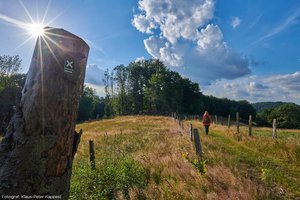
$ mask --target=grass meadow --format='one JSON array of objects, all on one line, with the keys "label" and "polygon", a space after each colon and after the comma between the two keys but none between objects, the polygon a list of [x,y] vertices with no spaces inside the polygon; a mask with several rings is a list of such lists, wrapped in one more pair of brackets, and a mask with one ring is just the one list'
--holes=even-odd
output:
[{"label": "grass meadow", "polygon": [[[268,128],[254,128],[252,137],[248,137],[248,130],[245,126],[240,128],[240,134],[236,133],[235,127],[228,128],[220,125],[212,125],[208,137],[203,132],[203,127],[199,121],[185,121],[183,131],[172,118],[159,116],[125,116],[112,119],[102,120],[78,124],[76,130],[83,129],[83,133],[79,147],[73,163],[73,172],[71,182],[70,199],[201,199],[295,199],[300,198],[300,130],[278,130],[278,139],[272,139],[272,130]],[[191,122],[199,131],[204,154],[202,159],[201,166],[195,164],[197,159],[193,143],[190,139],[188,126]],[[89,139],[94,140],[95,146],[96,170],[91,170],[89,159]]]}]

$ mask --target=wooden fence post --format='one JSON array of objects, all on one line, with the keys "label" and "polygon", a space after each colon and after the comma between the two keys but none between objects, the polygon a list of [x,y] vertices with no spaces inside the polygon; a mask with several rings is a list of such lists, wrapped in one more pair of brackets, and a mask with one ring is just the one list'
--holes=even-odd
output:
[{"label": "wooden fence post", "polygon": [[237,112],[236,115],[236,121],[237,133],[239,133],[239,112]]},{"label": "wooden fence post", "polygon": [[93,140],[89,140],[89,147],[90,157],[91,169],[94,170],[95,170],[95,155],[94,146],[94,142]]},{"label": "wooden fence post", "polygon": [[59,199],[68,199],[73,160],[80,140],[80,134],[75,129],[81,93],[82,94],[89,49],[88,45],[79,37],[65,30],[56,28],[44,27],[45,37],[36,37],[36,43],[30,66],[28,71],[23,89],[21,100],[15,108],[15,112],[10,122],[6,133],[6,137],[0,141],[0,192],[2,200],[7,193],[8,198],[12,197],[18,199],[23,199],[22,194],[26,195],[35,194],[59,195]]},{"label": "wooden fence post", "polygon": [[190,137],[192,141],[193,139],[193,127],[191,123],[189,129],[190,133]]},{"label": "wooden fence post", "polygon": [[218,123],[217,116],[216,114],[215,116],[215,124],[217,124]]},{"label": "wooden fence post", "polygon": [[223,116],[222,115],[220,120],[221,122],[222,127],[223,125]]},{"label": "wooden fence post", "polygon": [[194,140],[196,151],[196,153],[201,159],[202,155],[202,148],[200,138],[198,131],[198,129],[194,129],[193,134],[194,132]]},{"label": "wooden fence post", "polygon": [[276,119],[273,119],[273,133],[272,137],[275,138],[277,138],[277,134],[276,125]]},{"label": "wooden fence post", "polygon": [[249,115],[249,136],[252,136],[252,115]]},{"label": "wooden fence post", "polygon": [[230,128],[230,113],[228,116],[228,128]]}]

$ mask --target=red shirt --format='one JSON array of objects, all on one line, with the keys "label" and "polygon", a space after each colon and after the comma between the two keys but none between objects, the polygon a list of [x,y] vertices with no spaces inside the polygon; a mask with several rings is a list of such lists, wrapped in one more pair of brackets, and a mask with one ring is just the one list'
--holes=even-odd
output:
[{"label": "red shirt", "polygon": [[208,125],[209,126],[211,122],[211,118],[210,115],[203,115],[203,117],[202,121],[203,125]]}]

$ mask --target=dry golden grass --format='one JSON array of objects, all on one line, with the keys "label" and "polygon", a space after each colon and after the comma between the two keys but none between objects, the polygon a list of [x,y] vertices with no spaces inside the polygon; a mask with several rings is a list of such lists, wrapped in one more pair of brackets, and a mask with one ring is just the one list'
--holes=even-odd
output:
[{"label": "dry golden grass", "polygon": [[[293,151],[299,148],[299,138],[295,141],[287,138],[286,147],[293,149],[285,153],[285,147],[279,148],[275,153],[264,148],[269,145],[276,145],[276,141],[255,135],[251,138],[246,135],[246,129],[242,128],[241,141],[236,138],[234,127],[228,130],[225,126],[213,125],[211,128],[212,132],[207,136],[203,135],[203,128],[199,121],[185,121],[185,130],[181,130],[174,120],[168,117],[150,116],[127,116],[106,120],[96,121],[88,123],[78,124],[77,129],[83,129],[83,135],[74,162],[75,167],[78,163],[88,163],[88,140],[92,139],[95,141],[96,159],[101,161],[101,155],[107,155],[115,153],[126,154],[130,154],[146,168],[150,171],[150,181],[146,189],[143,191],[147,199],[260,199],[269,198],[281,189],[281,185],[275,190],[270,192],[270,185],[261,180],[259,169],[252,166],[252,162],[256,163],[256,161],[248,160],[244,163],[243,157],[232,150],[230,145],[233,145],[251,155],[251,159],[255,159],[255,155],[259,152],[267,158],[272,158],[276,164],[285,162],[287,158],[282,158],[283,155],[289,155],[294,165],[288,166],[288,172],[293,172],[293,167],[298,166],[297,156]],[[204,152],[204,157],[207,161],[206,167],[208,173],[202,174],[193,167],[191,163],[181,157],[183,153],[188,153],[190,158],[196,158],[194,147],[190,139],[187,126],[192,122],[194,127],[199,128]],[[133,199],[137,198],[137,191],[133,189],[129,193]],[[300,134],[297,130],[290,131],[282,130],[279,135],[285,131],[294,134]],[[271,129],[258,129],[254,132],[269,132]],[[118,198],[123,199],[122,194]],[[226,140],[222,141],[223,136]],[[281,138],[280,141],[285,139]]]}]

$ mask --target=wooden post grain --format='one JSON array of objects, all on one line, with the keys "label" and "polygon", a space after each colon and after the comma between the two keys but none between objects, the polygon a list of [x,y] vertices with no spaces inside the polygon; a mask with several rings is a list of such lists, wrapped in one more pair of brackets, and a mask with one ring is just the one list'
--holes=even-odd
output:
[{"label": "wooden post grain", "polygon": [[95,170],[95,155],[94,146],[94,142],[93,140],[89,140],[89,149],[90,157],[91,169],[94,170]]},{"label": "wooden post grain", "polygon": [[228,128],[230,128],[230,113],[228,116]]},{"label": "wooden post grain", "polygon": [[275,138],[277,138],[277,134],[276,125],[276,119],[273,119],[273,133],[272,137]]},{"label": "wooden post grain", "polygon": [[76,121],[78,113],[80,98],[82,94],[89,49],[87,43],[77,36],[65,30],[47,27],[44,30],[45,37],[37,37],[37,40],[29,69],[27,73],[21,99],[15,110],[15,113],[11,120],[5,136],[0,143],[0,193],[3,199],[4,193],[12,197],[37,194],[59,195],[61,199],[68,199],[69,193],[73,159],[80,141],[81,134],[75,131]]},{"label": "wooden post grain", "polygon": [[201,158],[203,153],[202,150],[202,148],[200,138],[198,131],[198,129],[194,129],[193,131],[195,148],[196,150],[196,154]]},{"label": "wooden post grain", "polygon": [[236,121],[237,133],[239,133],[239,112],[237,112],[236,115]]},{"label": "wooden post grain", "polygon": [[249,136],[252,136],[252,115],[249,115]]}]

